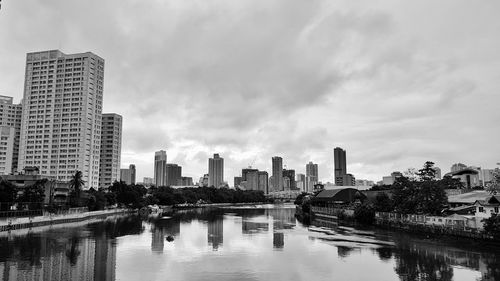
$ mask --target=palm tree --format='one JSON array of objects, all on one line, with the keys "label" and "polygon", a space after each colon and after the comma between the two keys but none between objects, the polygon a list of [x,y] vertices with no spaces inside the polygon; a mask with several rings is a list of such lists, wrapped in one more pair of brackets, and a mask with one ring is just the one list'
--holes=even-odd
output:
[{"label": "palm tree", "polygon": [[76,171],[74,175],[71,178],[70,183],[69,181],[70,188],[72,188],[75,192],[77,198],[81,197],[80,196],[80,193],[85,182],[82,178],[82,172],[80,171]]}]

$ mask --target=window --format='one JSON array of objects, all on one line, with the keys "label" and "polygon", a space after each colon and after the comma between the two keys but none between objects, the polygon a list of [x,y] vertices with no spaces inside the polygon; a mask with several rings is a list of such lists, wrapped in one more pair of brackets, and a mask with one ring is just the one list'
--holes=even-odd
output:
[{"label": "window", "polygon": [[484,212],[484,208],[483,207],[479,207],[479,210],[478,211],[482,213]]},{"label": "window", "polygon": [[499,207],[494,207],[494,212],[498,214],[499,212]]}]

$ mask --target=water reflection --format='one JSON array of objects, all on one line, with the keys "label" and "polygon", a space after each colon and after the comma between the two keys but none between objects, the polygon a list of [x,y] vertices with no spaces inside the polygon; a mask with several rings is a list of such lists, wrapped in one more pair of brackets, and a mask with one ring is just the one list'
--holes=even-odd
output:
[{"label": "water reflection", "polygon": [[[135,216],[116,218],[96,223],[8,233],[0,233],[0,280],[163,280],[167,278],[174,280],[330,280],[342,276],[343,280],[500,280],[500,255],[498,250],[460,242],[431,240],[394,232],[339,226],[336,222],[314,221],[310,227],[296,222],[293,208],[226,208],[189,210],[172,213],[166,218],[149,218],[145,220]],[[166,236],[172,236],[176,239],[172,242],[166,241]],[[359,271],[362,266],[373,269]]]},{"label": "water reflection", "polygon": [[1,233],[0,242],[0,268],[2,272],[2,280],[102,280],[106,281],[115,280],[116,248],[113,238],[123,235],[140,233],[142,227],[140,219],[132,217],[113,219],[84,227],[64,228],[56,228],[39,232],[32,231],[20,237],[15,234]]}]

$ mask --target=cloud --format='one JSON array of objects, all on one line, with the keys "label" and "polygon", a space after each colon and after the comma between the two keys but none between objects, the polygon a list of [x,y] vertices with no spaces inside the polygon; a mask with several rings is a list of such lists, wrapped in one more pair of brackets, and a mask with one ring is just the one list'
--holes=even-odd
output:
[{"label": "cloud", "polygon": [[456,160],[478,165],[493,165],[499,152],[494,141],[500,135],[495,129],[500,116],[497,109],[500,63],[498,30],[500,22],[495,12],[500,7],[495,3],[442,2],[423,1],[402,4],[396,1],[372,2],[337,1],[194,1],[49,1],[7,1],[0,12],[0,37],[9,42],[0,52],[1,94],[19,97],[23,87],[25,52],[58,48],[67,53],[91,51],[106,59],[104,111],[121,113],[124,118],[123,163],[137,162],[138,176],[152,176],[152,158],[155,150],[167,149],[170,159],[184,165],[183,172],[196,179],[207,171],[207,157],[218,152],[226,159],[226,180],[230,182],[241,168],[251,165],[270,171],[272,155],[283,155],[288,166],[303,172],[308,161],[319,162],[322,180],[332,180],[333,147],[342,146],[348,150],[348,162],[353,164],[351,171],[359,178],[368,177],[375,180],[394,170],[401,170],[432,158],[445,169]]}]

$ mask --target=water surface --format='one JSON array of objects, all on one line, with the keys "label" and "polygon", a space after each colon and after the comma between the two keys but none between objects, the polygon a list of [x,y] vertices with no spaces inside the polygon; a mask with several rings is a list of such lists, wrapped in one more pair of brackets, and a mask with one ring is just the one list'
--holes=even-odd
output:
[{"label": "water surface", "polygon": [[[290,205],[263,205],[258,207],[200,209],[177,212],[166,218],[141,218],[137,216],[117,217],[88,224],[77,224],[16,231],[9,233],[0,233],[0,280],[204,280],[417,280],[500,280],[500,249],[493,247],[485,247],[469,241],[437,240],[389,231],[339,226],[331,222],[314,222],[309,227],[296,220],[294,207]],[[173,236],[174,242],[167,242],[166,236]]]}]

